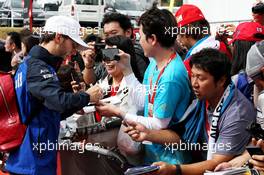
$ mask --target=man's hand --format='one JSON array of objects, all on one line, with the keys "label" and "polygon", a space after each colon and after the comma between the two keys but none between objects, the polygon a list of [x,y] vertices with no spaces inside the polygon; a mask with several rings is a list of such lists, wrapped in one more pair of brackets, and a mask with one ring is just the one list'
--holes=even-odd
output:
[{"label": "man's hand", "polygon": [[[260,171],[264,172],[264,155],[254,155],[253,154],[252,159],[249,160],[249,161],[253,166],[256,169]],[[264,141],[261,139],[257,141],[254,138],[252,141],[253,145],[259,146],[264,152]]]},{"label": "man's hand", "polygon": [[78,83],[75,81],[71,81],[71,85],[74,93],[81,91],[85,91],[86,87],[86,84],[83,82]]},{"label": "man's hand", "polygon": [[81,52],[82,57],[85,65],[86,66],[84,67],[89,69],[93,67],[95,62],[95,60],[94,60],[96,55],[94,46],[95,42],[89,42],[88,45],[88,49],[84,51]]},{"label": "man's hand", "polygon": [[117,107],[111,104],[107,103],[99,102],[96,107],[96,111],[99,112],[100,115],[107,117],[112,117],[114,116],[122,118],[123,115],[125,115],[124,112],[123,112]]},{"label": "man's hand", "polygon": [[87,92],[90,96],[90,102],[93,102],[98,103],[101,98],[102,100],[103,95],[103,91],[98,85],[94,85],[96,86],[93,86],[86,91],[86,94]]},{"label": "man's hand", "polygon": [[137,122],[132,121],[128,120],[125,120],[125,123],[129,125],[124,129],[124,132],[128,134],[133,140],[139,142],[144,142],[142,141],[147,140],[147,136],[149,132],[149,130],[143,125]]},{"label": "man's hand", "polygon": [[154,172],[150,173],[150,175],[175,175],[176,173],[176,169],[175,165],[164,163],[166,162],[156,162],[151,165],[159,166],[160,168],[160,169]]},{"label": "man's hand", "polygon": [[227,169],[227,168],[231,168],[232,166],[232,164],[228,162],[224,162],[220,164],[216,166],[217,167],[213,170],[216,172],[217,171],[221,171]]},{"label": "man's hand", "polygon": [[119,54],[117,55],[121,58],[120,59],[118,62],[119,66],[121,69],[124,75],[125,76],[126,76],[132,73],[133,72],[132,69],[130,62],[131,57],[130,55],[126,53],[121,50],[119,50]]}]

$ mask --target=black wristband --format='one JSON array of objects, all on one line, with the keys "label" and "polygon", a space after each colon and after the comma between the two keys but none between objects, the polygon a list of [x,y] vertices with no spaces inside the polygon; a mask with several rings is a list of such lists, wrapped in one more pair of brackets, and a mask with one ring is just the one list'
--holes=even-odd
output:
[{"label": "black wristband", "polygon": [[182,173],[181,166],[179,164],[175,164],[176,168],[175,174],[178,175],[182,175]]}]

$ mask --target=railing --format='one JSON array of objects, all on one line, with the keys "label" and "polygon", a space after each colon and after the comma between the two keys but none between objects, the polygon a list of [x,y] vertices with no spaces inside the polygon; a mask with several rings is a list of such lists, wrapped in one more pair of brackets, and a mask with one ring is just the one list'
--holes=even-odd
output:
[{"label": "railing", "polygon": [[[3,20],[6,20],[7,22],[7,26],[9,26],[9,21],[11,21],[11,27],[14,27],[14,19],[24,20],[23,19],[22,15],[19,19],[19,17],[15,18],[14,17],[14,12],[13,10],[5,9],[0,9],[1,19],[0,18],[1,22],[1,26],[3,22]],[[10,14],[12,15],[9,15]],[[11,17],[8,17],[9,16]]]}]

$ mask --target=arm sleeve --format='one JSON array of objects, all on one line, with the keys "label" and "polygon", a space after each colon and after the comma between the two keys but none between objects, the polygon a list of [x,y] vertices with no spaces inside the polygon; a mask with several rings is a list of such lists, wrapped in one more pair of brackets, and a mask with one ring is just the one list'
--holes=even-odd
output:
[{"label": "arm sleeve", "polygon": [[149,129],[153,129],[158,130],[167,128],[167,126],[168,126],[171,119],[172,118],[159,119],[155,117],[147,117],[139,116],[131,114],[126,114],[124,118],[125,120],[129,120],[141,123],[142,124]]},{"label": "arm sleeve", "polygon": [[28,68],[27,79],[27,81],[28,89],[32,96],[36,98],[41,101],[43,105],[47,107],[48,109],[56,111],[62,113],[71,113],[71,112],[80,110],[83,107],[88,104],[90,99],[88,94],[84,92],[72,93],[68,93],[63,90],[59,84],[56,74],[52,73],[46,65],[31,64]]},{"label": "arm sleeve", "polygon": [[136,106],[139,110],[143,110],[144,106],[146,91],[145,86],[140,83],[136,78],[134,74],[133,73],[129,75],[124,77],[124,81],[125,80],[127,85],[129,89],[129,97],[134,105],[136,105]]}]

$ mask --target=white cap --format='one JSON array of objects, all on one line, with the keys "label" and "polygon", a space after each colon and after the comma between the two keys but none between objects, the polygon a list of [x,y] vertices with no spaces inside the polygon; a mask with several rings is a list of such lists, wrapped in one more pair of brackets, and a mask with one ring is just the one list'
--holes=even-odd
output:
[{"label": "white cap", "polygon": [[247,75],[252,78],[257,75],[261,72],[261,68],[264,67],[264,41],[260,41],[260,42],[255,43],[250,49],[247,54],[246,71]]},{"label": "white cap", "polygon": [[81,31],[81,27],[78,21],[77,21],[70,17],[64,16],[54,16],[52,17],[51,17],[47,20],[43,31],[46,32],[54,32],[69,36],[72,40],[79,44],[81,47],[87,48],[88,46],[80,37]]}]

